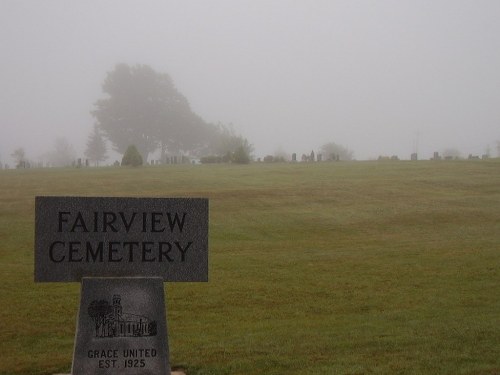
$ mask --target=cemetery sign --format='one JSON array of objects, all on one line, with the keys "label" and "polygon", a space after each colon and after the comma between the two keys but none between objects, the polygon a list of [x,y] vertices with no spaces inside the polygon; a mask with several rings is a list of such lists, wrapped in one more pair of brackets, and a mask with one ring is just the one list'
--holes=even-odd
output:
[{"label": "cemetery sign", "polygon": [[81,295],[71,375],[170,375],[168,336],[163,281],[208,281],[208,200],[204,198],[126,198],[104,197],[35,197],[35,282],[81,282]]},{"label": "cemetery sign", "polygon": [[203,198],[122,198],[100,197],[36,197],[35,202],[36,221],[35,226],[35,282],[63,281],[80,281],[84,277],[160,277],[167,281],[208,281],[208,200]]}]

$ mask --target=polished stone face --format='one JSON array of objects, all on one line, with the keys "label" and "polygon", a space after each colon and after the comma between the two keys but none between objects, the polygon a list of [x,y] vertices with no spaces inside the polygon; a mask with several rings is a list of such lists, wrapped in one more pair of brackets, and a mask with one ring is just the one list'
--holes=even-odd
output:
[{"label": "polished stone face", "polygon": [[170,372],[163,284],[162,278],[84,278],[82,282],[81,299],[73,360],[72,375],[108,375],[115,374],[130,375],[134,374],[149,375],[166,375]]},{"label": "polished stone face", "polygon": [[208,200],[203,198],[127,198],[81,197],[36,197],[35,204],[36,223],[35,228],[35,281],[79,281],[84,277],[160,277],[167,281],[208,281]]}]

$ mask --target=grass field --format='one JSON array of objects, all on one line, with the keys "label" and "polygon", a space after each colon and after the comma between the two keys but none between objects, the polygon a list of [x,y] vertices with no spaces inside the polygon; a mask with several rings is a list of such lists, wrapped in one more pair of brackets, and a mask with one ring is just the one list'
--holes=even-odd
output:
[{"label": "grass field", "polygon": [[206,283],[168,283],[166,287],[171,364],[185,369],[189,375],[224,374],[456,374],[491,375],[500,373],[500,160],[441,162],[358,162],[346,163],[167,166],[136,168],[14,170],[0,171],[0,375],[49,374],[70,370],[79,296],[79,283],[33,283],[34,196],[41,195],[178,197],[197,196],[210,198],[210,281]]}]

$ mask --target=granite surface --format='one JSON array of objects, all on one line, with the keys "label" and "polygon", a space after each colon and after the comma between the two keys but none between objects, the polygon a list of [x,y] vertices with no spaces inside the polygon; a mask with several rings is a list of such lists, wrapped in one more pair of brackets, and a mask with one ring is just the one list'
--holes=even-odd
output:
[{"label": "granite surface", "polygon": [[73,358],[72,375],[110,375],[114,374],[131,375],[165,375],[170,374],[169,353],[163,283],[162,278],[83,278],[81,289],[81,298]]},{"label": "granite surface", "polygon": [[54,281],[79,281],[84,277],[160,277],[167,281],[208,281],[208,200],[204,198],[120,198],[98,197],[35,197],[35,281],[40,282]]}]

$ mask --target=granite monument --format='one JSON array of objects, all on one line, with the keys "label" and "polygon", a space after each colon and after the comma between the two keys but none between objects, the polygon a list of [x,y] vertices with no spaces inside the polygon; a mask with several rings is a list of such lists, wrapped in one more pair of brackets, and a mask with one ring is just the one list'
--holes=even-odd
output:
[{"label": "granite monument", "polygon": [[35,282],[81,282],[81,296],[72,366],[72,375],[94,374],[99,375],[123,374],[128,375],[170,375],[168,337],[163,281],[208,281],[208,200],[203,198],[122,198],[100,197],[35,197]]}]

